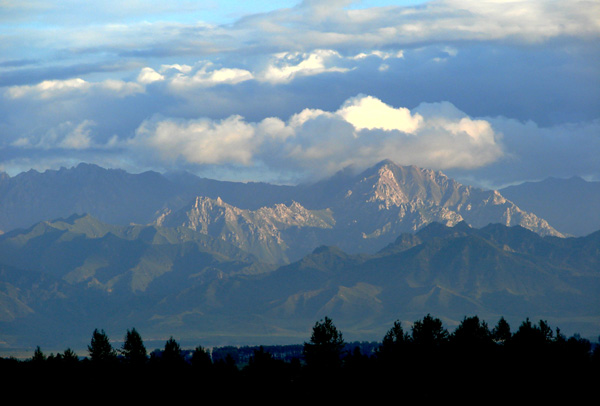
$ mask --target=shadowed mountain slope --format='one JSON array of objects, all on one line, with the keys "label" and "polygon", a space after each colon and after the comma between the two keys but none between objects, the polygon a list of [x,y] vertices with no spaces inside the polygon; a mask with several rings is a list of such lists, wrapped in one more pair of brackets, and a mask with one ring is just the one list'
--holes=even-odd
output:
[{"label": "shadowed mountain slope", "polygon": [[476,314],[493,324],[502,315],[508,320],[545,319],[568,332],[594,336],[600,328],[600,232],[577,238],[544,237],[520,226],[509,227],[494,224],[478,229],[461,222],[452,228],[433,222],[415,233],[402,234],[386,247],[374,254],[349,254],[334,246],[321,246],[299,260],[278,268],[262,264],[253,256],[228,243],[185,227],[133,226],[114,226],[105,224],[89,216],[74,216],[68,219],[41,223],[27,230],[14,231],[0,237],[0,332],[4,345],[57,345],[69,338],[76,345],[84,345],[94,327],[120,332],[134,326],[149,339],[161,340],[165,335],[177,335],[183,340],[204,340],[203,345],[242,342],[248,344],[299,342],[314,322],[327,314],[350,338],[363,340],[380,339],[395,319],[409,323],[428,313],[439,315],[449,326],[457,324],[466,315]]}]

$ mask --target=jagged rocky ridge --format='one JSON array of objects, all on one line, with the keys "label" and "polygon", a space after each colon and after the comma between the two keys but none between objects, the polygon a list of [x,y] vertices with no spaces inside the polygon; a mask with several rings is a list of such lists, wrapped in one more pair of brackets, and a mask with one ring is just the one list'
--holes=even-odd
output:
[{"label": "jagged rocky ridge", "polygon": [[[184,174],[161,175],[151,172],[135,175],[84,164],[69,170],[24,173],[14,178],[0,175],[0,225],[7,232],[0,236],[0,346],[64,343],[66,337],[75,337],[83,346],[94,328],[123,331],[134,326],[148,337],[163,340],[166,333],[206,343],[297,342],[305,337],[315,320],[325,315],[334,316],[340,327],[358,339],[379,339],[395,318],[411,321],[433,311],[450,324],[471,313],[486,316],[544,317],[583,334],[594,334],[599,325],[598,301],[600,258],[598,232],[579,238],[565,238],[543,219],[523,210],[496,191],[488,191],[461,184],[436,171],[384,161],[358,174],[348,169],[312,185],[281,186],[258,183],[219,182]],[[11,224],[22,228],[9,231]]]},{"label": "jagged rocky ridge", "polygon": [[227,241],[267,262],[284,263],[289,262],[288,253],[298,257],[314,247],[306,246],[306,234],[311,233],[305,231],[302,239],[297,238],[298,232],[287,232],[291,229],[296,230],[300,228],[312,230],[319,229],[332,229],[335,225],[335,221],[330,210],[308,210],[298,203],[294,202],[288,206],[284,204],[277,204],[272,207],[263,207],[256,210],[241,209],[225,203],[219,197],[215,200],[204,197],[197,197],[191,204],[176,212],[172,212],[168,209],[157,218],[156,224],[160,226],[176,227],[181,226]]},{"label": "jagged rocky ridge", "polygon": [[414,232],[434,221],[450,226],[464,221],[477,228],[493,222],[509,226],[520,225],[542,235],[563,236],[544,220],[531,213],[522,210],[495,191],[488,191],[460,184],[442,173],[413,166],[401,167],[390,161],[384,161],[357,175],[339,176],[314,185],[298,188],[291,205],[280,204],[255,210],[241,209],[226,203],[220,198],[197,197],[193,202],[175,211],[168,209],[157,218],[156,225],[185,226],[225,240],[256,255],[267,262],[284,263],[297,259],[320,244],[335,245],[349,252],[374,252],[393,240],[401,232]]}]

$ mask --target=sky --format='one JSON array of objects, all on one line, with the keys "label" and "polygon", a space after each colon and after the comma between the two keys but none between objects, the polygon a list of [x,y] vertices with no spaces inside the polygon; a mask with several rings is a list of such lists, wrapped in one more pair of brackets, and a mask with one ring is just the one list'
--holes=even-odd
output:
[{"label": "sky", "polygon": [[0,169],[12,176],[24,171],[69,168],[83,161],[136,173],[148,170],[163,172],[183,170],[217,179],[293,184],[319,180],[349,166],[361,170],[384,159],[439,170],[467,184],[491,188],[551,177],[581,176],[589,180],[600,180],[600,3],[596,0],[506,0],[360,1],[340,0],[268,1],[110,0],[100,2],[25,0],[0,0]]}]

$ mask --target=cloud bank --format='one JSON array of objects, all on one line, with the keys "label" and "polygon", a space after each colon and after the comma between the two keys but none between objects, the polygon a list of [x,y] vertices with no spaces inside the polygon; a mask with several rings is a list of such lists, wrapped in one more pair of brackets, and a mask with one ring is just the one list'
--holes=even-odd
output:
[{"label": "cloud bank", "polygon": [[552,176],[566,177],[576,175],[600,179],[599,115],[600,107],[600,3],[586,0],[520,0],[510,1],[442,0],[379,6],[391,2],[305,0],[277,6],[215,3],[181,2],[174,6],[152,1],[150,5],[126,0],[91,4],[70,1],[50,6],[28,1],[0,4],[0,168],[13,174],[32,168],[41,170],[86,161],[133,171],[187,169],[202,174],[258,180],[295,181],[324,176],[350,165],[364,167],[383,159],[446,170],[479,183],[497,185]]},{"label": "cloud bank", "polygon": [[386,158],[405,164],[413,164],[440,169],[457,168],[476,168],[493,162],[503,155],[501,138],[487,121],[472,119],[448,103],[422,105],[413,112],[403,107],[393,107],[372,96],[359,95],[346,101],[338,110],[331,112],[306,108],[285,121],[272,116],[259,122],[248,122],[237,114],[222,120],[201,119],[181,120],[156,118],[145,122],[137,129],[135,137],[128,142],[130,148],[144,150],[144,155],[149,152],[158,159],[171,164],[180,161],[200,165],[232,164],[245,166],[264,165],[275,170],[293,168],[311,177],[322,176],[340,170],[349,165],[368,166]]}]

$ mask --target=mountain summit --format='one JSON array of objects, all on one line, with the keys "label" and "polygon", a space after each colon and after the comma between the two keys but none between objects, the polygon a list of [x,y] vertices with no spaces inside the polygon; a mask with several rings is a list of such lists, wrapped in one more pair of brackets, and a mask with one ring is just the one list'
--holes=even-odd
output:
[{"label": "mountain summit", "polygon": [[[431,311],[458,322],[466,313],[495,318],[499,314],[522,318],[526,316],[575,320],[570,327],[585,326],[589,331],[597,326],[598,293],[598,232],[580,238],[554,238],[561,235],[541,217],[525,211],[498,192],[463,185],[438,171],[384,161],[357,174],[347,170],[313,185],[285,186],[205,180],[191,175],[132,174],[90,166],[39,173],[33,171],[13,177],[0,176],[0,222],[7,219],[31,220],[37,216],[49,217],[26,229],[7,229],[0,237],[0,341],[35,343],[45,336],[62,337],[71,328],[83,343],[96,325],[123,330],[133,323],[158,338],[166,331],[188,337],[216,334],[213,339],[253,336],[260,329],[268,338],[280,334],[295,338],[298,331],[324,314],[332,315],[347,330],[366,337],[376,331],[380,337],[394,319],[414,320],[416,315]],[[50,222],[56,208],[70,214]]]},{"label": "mountain summit", "polygon": [[168,210],[155,220],[160,225],[188,227],[227,241],[251,253],[268,262],[283,263],[300,258],[320,244],[334,245],[352,253],[377,251],[395,239],[400,233],[415,232],[434,221],[451,227],[463,221],[474,227],[482,227],[494,222],[509,226],[519,225],[542,235],[563,236],[544,220],[519,208],[496,191],[488,191],[463,185],[440,172],[413,166],[399,166],[388,159],[358,174],[352,174],[346,171],[313,185],[295,188],[289,205],[278,202],[269,207],[263,207],[257,210],[240,209],[220,198],[215,199],[199,196],[178,211]]},{"label": "mountain summit", "polygon": [[[438,222],[448,226],[453,226],[463,221],[474,227],[483,227],[490,223],[498,223],[508,226],[520,225],[541,235],[563,236],[547,222],[532,213],[524,211],[496,191],[490,191],[463,185],[439,171],[435,171],[414,166],[401,166],[386,160],[354,176],[337,176],[314,185],[309,189],[310,203],[323,202],[333,211],[336,222],[336,228],[343,229],[347,238],[354,239],[355,248],[347,245],[343,248],[351,251],[359,247],[371,250],[381,245],[382,241],[391,242],[398,235],[405,232],[415,232],[431,222]],[[380,242],[371,244],[370,240]]]},{"label": "mountain summit", "polygon": [[374,252],[393,242],[400,233],[414,232],[435,221],[451,227],[462,221],[474,227],[483,227],[490,223],[498,223],[508,226],[520,225],[541,235],[563,236],[535,213],[524,211],[496,191],[488,191],[461,184],[438,171],[411,166],[399,166],[388,159],[359,173],[347,170],[312,185],[282,186],[257,183],[225,182],[200,178],[190,174],[168,176],[153,172],[130,174],[123,171],[82,164],[74,168],[42,172],[30,171],[16,176],[0,178],[0,230],[7,231],[19,227],[29,227],[38,222],[87,213],[109,224],[127,225],[131,223],[184,226],[229,242],[267,262],[282,263],[297,260],[320,245],[334,245],[350,253]]}]

